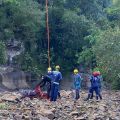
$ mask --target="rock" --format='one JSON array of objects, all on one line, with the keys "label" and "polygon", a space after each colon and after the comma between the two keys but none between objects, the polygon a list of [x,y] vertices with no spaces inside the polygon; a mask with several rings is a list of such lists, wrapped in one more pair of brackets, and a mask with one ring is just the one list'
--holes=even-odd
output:
[{"label": "rock", "polygon": [[[103,91],[103,100],[99,102],[97,102],[94,99],[90,101],[84,101],[84,99],[86,96],[87,95],[85,91],[83,91],[81,95],[81,99],[75,102],[73,100],[71,97],[68,97],[70,93],[70,91],[65,91],[64,89],[62,98],[55,102],[51,102],[47,100],[34,98],[33,100],[32,100],[28,98],[22,99],[20,103],[9,102],[7,101],[11,101],[11,97],[6,100],[2,100],[2,101],[0,104],[0,120],[14,120],[12,119],[18,120],[22,120],[22,116],[24,119],[25,120],[54,120],[52,119],[57,120],[120,120],[120,102],[118,101],[113,101],[110,99],[108,99],[108,97],[113,99],[114,98],[120,98],[120,94],[118,91],[116,95],[116,93],[111,91],[111,93],[110,93],[107,91]],[[17,93],[7,92],[4,93],[0,93],[0,99],[6,96],[14,96],[15,98],[18,97]]]},{"label": "rock", "polygon": [[26,115],[25,115],[21,117],[23,118],[22,119],[26,120],[30,120],[30,117]]},{"label": "rock", "polygon": [[84,117],[76,117],[78,118],[74,118],[74,120],[86,120],[86,118]]},{"label": "rock", "polygon": [[74,115],[78,115],[80,113],[76,111],[74,111],[69,114],[73,116]]},{"label": "rock", "polygon": [[50,111],[54,113],[56,112],[56,109],[54,108],[53,107]]},{"label": "rock", "polygon": [[17,97],[17,96],[9,94],[5,94],[1,99],[3,101],[15,102],[15,100]]},{"label": "rock", "polygon": [[100,106],[99,109],[104,112],[105,111],[105,107],[104,106]]},{"label": "rock", "polygon": [[54,119],[55,115],[54,114],[51,110],[47,110],[45,109],[41,111],[41,114],[46,117],[50,119],[50,120]]},{"label": "rock", "polygon": [[9,112],[6,110],[2,110],[1,112],[0,110],[0,115],[5,116],[3,117],[8,117],[9,116]]},{"label": "rock", "polygon": [[22,119],[22,115],[20,115],[16,114],[13,118],[16,120],[21,120]]}]

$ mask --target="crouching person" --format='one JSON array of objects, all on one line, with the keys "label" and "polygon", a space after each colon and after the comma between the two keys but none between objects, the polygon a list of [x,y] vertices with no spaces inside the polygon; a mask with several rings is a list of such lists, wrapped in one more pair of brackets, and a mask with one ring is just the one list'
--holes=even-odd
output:
[{"label": "crouching person", "polygon": [[[20,100],[26,97],[30,97],[28,98],[33,99],[35,97],[40,98],[49,99],[49,94],[51,87],[51,79],[48,75],[44,75],[43,74],[42,79],[39,83],[40,84],[37,84],[35,88],[32,90],[29,89],[25,90],[21,90],[19,91],[21,95],[20,97],[15,100],[19,102],[20,102]],[[42,89],[40,88],[44,87],[45,85],[47,88],[47,94],[42,92]]]},{"label": "crouching person", "polygon": [[78,74],[78,69],[74,69],[74,73],[73,77],[74,83],[75,94],[75,98],[77,101],[80,97],[80,93],[81,83],[81,77],[79,73]]}]

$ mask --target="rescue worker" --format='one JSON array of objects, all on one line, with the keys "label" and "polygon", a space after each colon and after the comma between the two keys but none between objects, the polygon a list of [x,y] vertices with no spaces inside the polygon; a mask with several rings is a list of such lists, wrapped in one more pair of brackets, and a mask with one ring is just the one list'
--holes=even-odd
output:
[{"label": "rescue worker", "polygon": [[75,98],[77,101],[80,97],[80,93],[79,95],[81,86],[81,79],[82,81],[80,74],[78,73],[78,69],[74,69],[74,73],[73,78],[74,82],[75,94]]},{"label": "rescue worker", "polygon": [[[101,85],[102,77],[100,71],[95,71],[94,73],[93,71],[93,76],[99,77],[98,78],[98,85],[99,91],[100,95],[99,93],[99,98],[102,99],[101,93],[102,83]],[[93,99],[94,93],[93,91],[91,94],[90,100],[91,99]]]},{"label": "rescue worker", "polygon": [[54,75],[51,67],[48,67],[47,76],[49,76],[51,80],[54,79]]},{"label": "rescue worker", "polygon": [[[62,75],[60,71],[60,66],[58,64],[55,68],[55,70],[60,72],[61,75],[59,76],[61,76],[60,81],[60,83],[62,79]],[[58,97],[61,98],[60,91],[60,86],[62,84],[58,83],[60,84],[59,86]]]},{"label": "rescue worker", "polygon": [[61,72],[58,71],[58,68],[61,68],[57,66],[55,67],[57,68],[54,72],[53,70],[54,78],[52,81],[51,86],[51,96],[50,100],[52,101],[56,101],[57,99],[58,94],[59,95],[58,91],[59,93],[60,80],[62,79],[62,75]]},{"label": "rescue worker", "polygon": [[99,86],[100,80],[97,72],[93,72],[92,76],[90,77],[91,87],[89,89],[89,93],[87,99],[84,100],[88,100],[92,98],[93,96],[93,92],[97,93],[96,94],[96,100],[98,100],[98,98],[102,99],[102,95],[101,97]]},{"label": "rescue worker", "polygon": [[54,77],[54,75],[51,67],[48,67],[48,69],[47,76],[50,78],[50,82],[47,82],[47,83],[46,87],[47,85],[47,90],[48,98],[50,98],[51,92],[51,82],[53,81]]},{"label": "rescue worker", "polygon": [[41,88],[45,86],[46,86],[47,90],[47,97],[49,100],[50,96],[51,87],[51,83],[52,79],[47,75],[43,76],[42,77],[42,81],[38,84],[40,87]]}]

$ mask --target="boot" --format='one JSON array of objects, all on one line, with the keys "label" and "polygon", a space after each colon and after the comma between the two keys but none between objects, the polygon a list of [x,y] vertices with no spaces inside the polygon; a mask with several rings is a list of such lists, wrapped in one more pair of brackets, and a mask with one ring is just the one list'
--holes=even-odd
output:
[{"label": "boot", "polygon": [[83,101],[87,101],[91,98],[91,94],[88,94],[88,97]]},{"label": "boot", "polygon": [[61,96],[59,91],[58,94],[58,98],[61,99]]},{"label": "boot", "polygon": [[98,102],[98,98],[100,97],[96,96],[96,99]]},{"label": "boot", "polygon": [[93,92],[90,97],[90,99],[93,99]]},{"label": "boot", "polygon": [[102,100],[102,95],[100,93],[99,96],[100,100]]}]

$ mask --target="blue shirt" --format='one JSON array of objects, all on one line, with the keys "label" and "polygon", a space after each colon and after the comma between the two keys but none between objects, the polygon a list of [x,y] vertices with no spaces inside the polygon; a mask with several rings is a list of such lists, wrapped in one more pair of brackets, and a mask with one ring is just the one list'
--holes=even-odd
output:
[{"label": "blue shirt", "polygon": [[58,82],[59,84],[60,80],[62,80],[62,76],[61,72],[57,71],[53,71],[54,77],[54,82]]},{"label": "blue shirt", "polygon": [[79,74],[75,74],[73,77],[74,81],[74,88],[76,89],[80,89],[81,87],[81,80],[82,80],[80,75]]},{"label": "blue shirt", "polygon": [[47,75],[51,80],[52,82],[54,78],[54,76],[53,71],[49,72],[48,71]]},{"label": "blue shirt", "polygon": [[96,76],[91,76],[90,80],[91,82],[91,87],[99,87],[101,85],[99,76],[94,77]]}]

